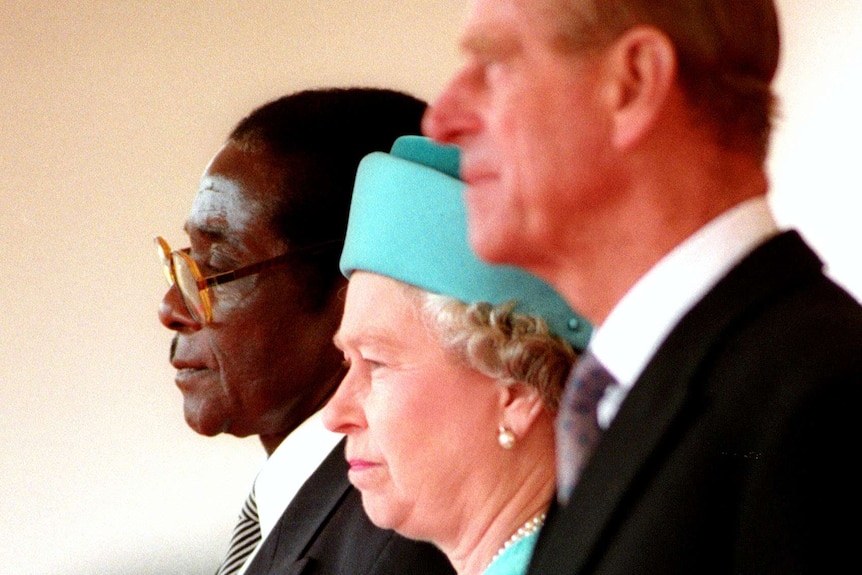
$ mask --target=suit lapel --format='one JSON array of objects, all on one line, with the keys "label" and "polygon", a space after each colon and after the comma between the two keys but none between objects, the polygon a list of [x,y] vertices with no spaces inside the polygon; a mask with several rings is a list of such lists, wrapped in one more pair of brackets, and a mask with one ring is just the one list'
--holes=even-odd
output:
[{"label": "suit lapel", "polygon": [[604,434],[566,508],[553,508],[545,529],[548,535],[538,546],[534,563],[537,573],[556,565],[565,557],[566,571],[575,573],[582,569],[600,538],[623,505],[622,500],[640,473],[647,473],[646,465],[648,458],[657,451],[662,439],[673,424],[684,423],[685,408],[697,395],[700,371],[710,364],[710,354],[753,313],[783,290],[790,289],[806,279],[820,273],[822,264],[793,231],[775,238],[758,248],[739,264],[686,315],[666,338],[630,392],[609,429]]},{"label": "suit lapel", "polygon": [[279,575],[302,575],[309,563],[309,558],[304,557],[283,568],[278,570]]},{"label": "suit lapel", "polygon": [[347,477],[347,464],[344,458],[344,439],[332,451],[303,485],[284,512],[253,562],[247,573],[268,573],[275,560],[284,568],[291,569],[291,573],[300,573],[305,563],[302,559],[303,554],[339,503],[346,495],[350,487]]}]

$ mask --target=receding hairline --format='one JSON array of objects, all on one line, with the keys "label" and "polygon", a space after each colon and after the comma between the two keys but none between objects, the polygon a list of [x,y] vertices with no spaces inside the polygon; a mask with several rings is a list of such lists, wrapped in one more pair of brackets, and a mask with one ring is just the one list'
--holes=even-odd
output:
[{"label": "receding hairline", "polygon": [[[560,0],[543,0],[538,3],[529,1],[525,2],[519,20],[526,18],[539,30],[544,31],[543,40],[551,47],[561,51],[565,51],[572,48],[572,24],[591,19],[588,12],[574,8],[567,2]],[[507,33],[503,22],[484,21],[479,25],[469,21],[458,42],[461,52],[477,57],[488,56],[504,56],[509,53],[515,53],[521,46],[521,39],[517,37],[516,30]]]}]

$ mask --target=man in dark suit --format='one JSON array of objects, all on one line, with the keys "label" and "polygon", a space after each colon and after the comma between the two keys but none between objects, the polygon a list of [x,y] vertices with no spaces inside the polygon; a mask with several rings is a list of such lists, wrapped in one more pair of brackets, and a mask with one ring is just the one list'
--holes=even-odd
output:
[{"label": "man in dark suit", "polygon": [[[488,261],[520,265],[545,278],[597,327],[588,352],[599,361],[591,382],[607,383],[596,410],[576,415],[564,401],[558,427],[558,503],[551,510],[531,564],[530,573],[746,573],[826,573],[855,562],[855,522],[862,510],[859,467],[854,460],[862,437],[856,414],[862,399],[862,307],[824,275],[818,258],[795,231],[779,231],[766,202],[768,183],[764,165],[774,111],[773,81],[780,51],[777,15],[772,0],[479,0],[473,4],[462,41],[467,61],[426,115],[424,131],[436,139],[461,146],[472,246]],[[591,423],[599,441],[577,446],[574,421]],[[577,405],[583,376],[575,368],[566,395]]]},{"label": "man in dark suit", "polygon": [[352,88],[302,91],[265,104],[240,122],[206,168],[185,226],[191,248],[174,252],[162,238],[156,238],[170,286],[159,308],[160,322],[175,332],[170,361],[177,370],[176,382],[183,395],[186,422],[198,433],[210,436],[226,432],[240,437],[258,435],[269,457],[255,479],[218,575],[278,573],[283,574],[452,574],[448,561],[433,546],[407,541],[391,531],[376,529],[365,516],[358,493],[349,485],[341,438],[324,430],[318,413],[343,376],[342,359],[331,339],[339,324],[343,303],[340,293],[346,283],[337,269],[356,169],[361,158],[371,152],[388,150],[399,135],[416,133],[426,104],[406,94],[382,89]]}]

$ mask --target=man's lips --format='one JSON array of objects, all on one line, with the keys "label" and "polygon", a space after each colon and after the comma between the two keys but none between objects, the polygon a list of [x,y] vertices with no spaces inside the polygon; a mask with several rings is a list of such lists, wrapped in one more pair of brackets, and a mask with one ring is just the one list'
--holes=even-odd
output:
[{"label": "man's lips", "polygon": [[469,186],[474,186],[480,183],[496,179],[497,175],[495,172],[488,167],[475,163],[468,163],[462,160],[460,175],[461,179]]},{"label": "man's lips", "polygon": [[206,377],[210,370],[206,367],[201,365],[191,364],[180,361],[175,361],[171,363],[177,371],[175,377],[175,384],[182,389],[189,389],[201,382],[202,378]]}]

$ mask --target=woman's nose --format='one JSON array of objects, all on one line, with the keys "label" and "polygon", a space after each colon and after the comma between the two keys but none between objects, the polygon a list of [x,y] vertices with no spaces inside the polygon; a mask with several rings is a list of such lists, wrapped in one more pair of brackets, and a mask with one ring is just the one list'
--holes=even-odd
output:
[{"label": "woman's nose", "polygon": [[331,431],[346,434],[353,430],[364,427],[364,418],[361,407],[361,387],[358,374],[355,369],[349,369],[333,395],[327,403],[323,410],[322,415],[324,426]]}]

